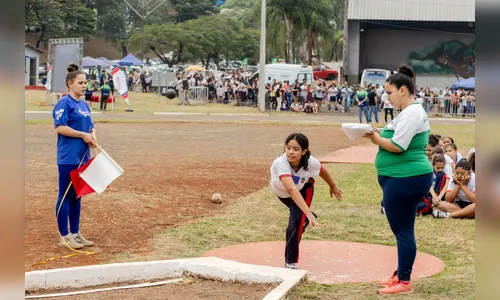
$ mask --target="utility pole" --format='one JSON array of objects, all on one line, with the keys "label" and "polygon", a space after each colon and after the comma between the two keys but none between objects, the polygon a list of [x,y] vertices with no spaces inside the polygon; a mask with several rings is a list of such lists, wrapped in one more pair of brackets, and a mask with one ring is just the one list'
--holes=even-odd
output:
[{"label": "utility pole", "polygon": [[262,0],[261,5],[261,13],[260,36],[260,50],[259,73],[259,78],[258,107],[261,112],[265,112],[265,98],[266,94],[265,85],[265,73],[266,51],[266,0]]},{"label": "utility pole", "polygon": [[348,24],[348,10],[349,2],[348,0],[344,0],[344,16],[343,25],[344,29],[343,42],[343,63],[341,75],[340,80],[342,80],[342,83],[347,82],[347,77],[348,71],[347,73],[348,63],[348,40],[349,36],[348,31],[349,31]]}]

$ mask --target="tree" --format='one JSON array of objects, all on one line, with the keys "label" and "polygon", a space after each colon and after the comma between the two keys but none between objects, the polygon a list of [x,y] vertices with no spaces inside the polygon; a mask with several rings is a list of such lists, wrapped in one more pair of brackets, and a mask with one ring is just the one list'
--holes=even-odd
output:
[{"label": "tree", "polygon": [[195,19],[200,16],[210,15],[214,14],[218,12],[218,10],[215,6],[217,0],[170,0],[171,3],[176,13],[176,23],[184,22],[188,20]]},{"label": "tree", "polygon": [[[242,22],[223,14],[218,14],[213,16],[204,16],[181,23],[160,25],[154,24],[145,26],[144,40],[144,44],[146,48],[151,50],[165,63],[171,66],[180,62],[197,60],[201,61],[206,68],[212,60],[217,66],[222,59],[230,60],[231,58],[241,59],[245,57],[256,60],[259,48],[258,39],[258,30],[244,27]],[[133,49],[139,49],[142,42],[142,32],[137,32],[130,37],[129,46]]]},{"label": "tree", "polygon": [[[141,45],[143,42],[144,47],[152,51],[165,63],[171,67],[181,61],[187,45],[190,45],[195,42],[194,37],[187,32],[186,24],[180,23],[178,24],[160,24],[162,25],[154,24],[145,26],[144,36],[140,33],[135,33],[130,36],[128,45],[133,49],[141,49]],[[171,58],[167,53],[172,52]]]},{"label": "tree", "polygon": [[25,32],[38,33],[36,47],[39,48],[41,43],[52,38],[79,37],[88,40],[93,36],[96,22],[96,16],[93,10],[87,8],[78,0],[25,0]]},{"label": "tree", "polygon": [[[170,23],[175,21],[175,16],[172,15],[172,7],[169,1],[163,2],[163,0],[153,0],[146,2],[139,0],[126,0],[133,8],[127,5],[124,0],[80,0],[89,8],[94,9],[97,13],[97,35],[103,37],[107,40],[120,47],[123,56],[128,55],[128,37],[135,31],[142,32],[144,24],[153,24]],[[143,20],[141,16],[147,16],[147,18]]]}]

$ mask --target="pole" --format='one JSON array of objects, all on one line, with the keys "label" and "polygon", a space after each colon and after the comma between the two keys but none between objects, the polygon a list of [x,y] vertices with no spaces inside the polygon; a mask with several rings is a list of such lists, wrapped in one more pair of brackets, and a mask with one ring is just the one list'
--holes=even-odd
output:
[{"label": "pole", "polygon": [[261,5],[261,14],[260,37],[260,51],[259,74],[259,83],[258,104],[259,110],[264,113],[265,109],[265,98],[266,94],[265,85],[265,72],[266,50],[266,0],[262,0]]},{"label": "pole", "polygon": [[343,42],[343,56],[342,73],[340,79],[347,83],[347,79],[348,71],[347,73],[348,63],[348,40],[349,36],[348,31],[349,30],[348,25],[348,0],[344,0],[344,16],[343,25],[344,29]]}]

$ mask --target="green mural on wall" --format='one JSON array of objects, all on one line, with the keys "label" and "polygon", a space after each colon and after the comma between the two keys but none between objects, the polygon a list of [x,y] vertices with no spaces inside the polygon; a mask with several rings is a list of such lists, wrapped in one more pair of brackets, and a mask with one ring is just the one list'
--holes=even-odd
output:
[{"label": "green mural on wall", "polygon": [[471,77],[475,77],[475,41],[468,45],[458,40],[450,40],[445,42],[439,42],[431,46],[425,47],[422,51],[418,52],[416,51],[410,52],[407,58],[407,63],[414,69],[417,74],[454,74],[458,80],[462,78],[466,79]]}]

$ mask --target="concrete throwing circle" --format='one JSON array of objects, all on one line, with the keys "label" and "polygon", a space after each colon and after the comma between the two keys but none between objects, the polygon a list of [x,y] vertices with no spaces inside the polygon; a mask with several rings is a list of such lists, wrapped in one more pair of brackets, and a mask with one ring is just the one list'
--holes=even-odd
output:
[{"label": "concrete throwing circle", "polygon": [[[329,241],[313,241],[303,240],[300,245],[300,255],[297,269],[307,270],[309,280],[319,283],[326,284],[373,282],[389,277],[397,267],[397,247],[360,243]],[[284,242],[275,241],[273,242],[262,242],[234,245],[208,251],[201,256],[207,257],[212,256],[244,263],[267,266],[284,267]],[[417,253],[412,275],[412,280],[437,274],[445,268],[443,261],[431,255],[420,252]]]}]

